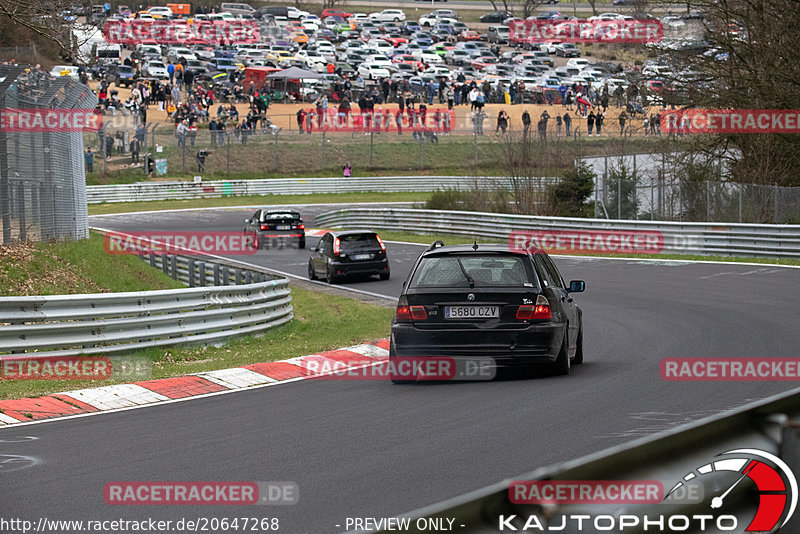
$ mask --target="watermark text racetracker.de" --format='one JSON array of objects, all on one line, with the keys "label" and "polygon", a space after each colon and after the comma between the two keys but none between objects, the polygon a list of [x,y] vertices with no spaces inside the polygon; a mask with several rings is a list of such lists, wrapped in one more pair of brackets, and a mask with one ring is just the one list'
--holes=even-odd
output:
[{"label": "watermark text racetracker.de", "polygon": [[800,110],[736,109],[706,109],[696,108],[664,111],[661,116],[661,129],[669,134],[675,133],[688,134],[761,133],[800,133]]},{"label": "watermark text racetracker.de", "polygon": [[524,231],[512,231],[509,235],[509,246],[511,250],[516,251],[539,249],[552,254],[657,254],[663,251],[664,245],[663,233],[656,231],[614,230],[536,230]]},{"label": "watermark text racetracker.de", "polygon": [[189,253],[211,255],[248,255],[257,253],[257,236],[251,232],[217,231],[210,232],[196,231],[134,231],[132,232],[109,232],[104,235],[104,248],[106,253],[111,255],[142,254],[160,255]]},{"label": "watermark text racetracker.de", "polygon": [[511,21],[509,25],[509,34],[511,43],[526,44],[535,44],[545,42],[580,43],[636,43],[641,44],[661,42],[665,33],[662,23],[655,19],[580,20],[562,21],[531,19]]},{"label": "watermark text racetracker.de", "polygon": [[800,381],[800,358],[782,357],[676,357],[662,359],[660,363],[660,374],[662,379],[668,381]]},{"label": "watermark text racetracker.de", "polygon": [[294,482],[217,481],[115,481],[105,484],[103,491],[105,503],[109,505],[293,505],[299,501],[299,486]]},{"label": "watermark text racetracker.de", "polygon": [[103,125],[103,117],[97,114],[94,109],[23,108],[1,108],[0,113],[0,130],[13,133],[42,133],[46,132],[53,133],[94,131],[99,131]]},{"label": "watermark text racetracker.de", "polygon": [[259,27],[255,21],[194,21],[190,23],[186,21],[158,20],[153,21],[137,20],[109,20],[104,24],[102,32],[106,41],[110,43],[133,45],[156,41],[165,44],[188,44],[198,40],[212,44],[252,43],[259,40]]},{"label": "watermark text racetracker.de", "polygon": [[0,357],[0,380],[91,380],[95,381],[113,379],[117,380],[130,379],[144,379],[152,376],[152,362],[149,358],[133,356],[59,356],[27,355],[23,356],[7,355]]},{"label": "watermark text racetracker.de", "polygon": [[314,380],[393,380],[425,381],[492,380],[497,372],[494,359],[490,357],[462,357],[458,358],[438,356],[399,356],[378,362],[360,365],[324,358],[309,357],[303,364]]},{"label": "watermark text racetracker.de", "polygon": [[70,520],[41,517],[36,520],[0,517],[0,531],[5,534],[37,532],[42,533],[81,532],[101,534],[115,534],[121,532],[156,533],[171,532],[179,533],[190,532],[280,532],[281,524],[280,519],[275,517],[257,517],[242,515],[230,517],[211,517],[203,516],[166,520],[153,518],[100,520],[90,519]]}]

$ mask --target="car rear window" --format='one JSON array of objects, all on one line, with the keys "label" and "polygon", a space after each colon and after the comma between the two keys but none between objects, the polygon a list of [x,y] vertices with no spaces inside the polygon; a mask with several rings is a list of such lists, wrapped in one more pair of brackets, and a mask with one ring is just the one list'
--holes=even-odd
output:
[{"label": "car rear window", "polygon": [[512,255],[446,255],[428,257],[423,259],[413,278],[412,285],[419,287],[469,287],[470,285],[464,271],[474,280],[475,287],[486,286],[521,286],[532,283],[532,287],[539,286],[532,279],[521,257]]},{"label": "car rear window", "polygon": [[300,215],[298,213],[284,212],[276,212],[274,213],[266,213],[262,214],[262,220],[290,219],[300,219]]},{"label": "car rear window", "polygon": [[352,234],[339,236],[340,246],[342,251],[345,252],[359,250],[381,248],[376,234],[372,233],[367,233],[365,234]]}]

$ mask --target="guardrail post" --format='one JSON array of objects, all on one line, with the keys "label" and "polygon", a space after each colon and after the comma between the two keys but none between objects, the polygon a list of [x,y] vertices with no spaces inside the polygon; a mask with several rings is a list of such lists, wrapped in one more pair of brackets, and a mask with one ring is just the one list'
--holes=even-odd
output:
[{"label": "guardrail post", "polygon": [[215,263],[213,266],[213,282],[214,286],[217,286],[222,285],[220,281],[220,265]]},{"label": "guardrail post", "polygon": [[161,268],[163,273],[169,275],[169,266],[167,262],[166,256],[162,255],[160,256]]},{"label": "guardrail post", "polygon": [[252,272],[248,270],[244,272],[244,281],[247,285],[248,284],[252,283]]},{"label": "guardrail post", "polygon": [[198,287],[206,287],[206,266],[205,262],[198,262]]},{"label": "guardrail post", "polygon": [[229,285],[230,282],[229,277],[229,270],[228,266],[223,265],[222,268],[222,275],[221,284],[219,284],[224,286]]},{"label": "guardrail post", "polygon": [[233,277],[233,285],[239,285],[240,281],[240,269],[236,268],[235,267],[232,271]]},{"label": "guardrail post", "polygon": [[155,255],[153,254],[149,254],[149,260],[150,266],[155,268],[156,266]]},{"label": "guardrail post", "polygon": [[188,258],[187,264],[188,274],[188,281],[189,287],[195,287],[195,260],[192,258]]},{"label": "guardrail post", "polygon": [[170,265],[171,275],[173,279],[178,280],[177,262],[177,258],[175,255],[171,255],[170,258]]}]

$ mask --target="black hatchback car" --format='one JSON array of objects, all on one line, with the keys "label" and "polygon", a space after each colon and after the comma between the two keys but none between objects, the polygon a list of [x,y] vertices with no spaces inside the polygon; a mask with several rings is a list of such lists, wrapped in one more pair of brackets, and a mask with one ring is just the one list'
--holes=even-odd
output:
[{"label": "black hatchback car", "polygon": [[418,258],[404,285],[391,326],[390,358],[407,357],[450,357],[455,359],[490,358],[497,369],[520,366],[546,364],[557,374],[568,374],[571,365],[583,363],[583,341],[582,313],[571,294],[584,291],[584,281],[572,281],[567,285],[549,256],[539,249],[513,251],[506,245],[469,245],[445,246],[439,240]]},{"label": "black hatchback car", "polygon": [[285,246],[287,240],[296,240],[298,248],[305,249],[305,226],[300,213],[288,210],[272,210],[260,209],[249,218],[244,220],[245,225],[244,232],[256,235],[255,243],[257,249],[281,247]]},{"label": "black hatchback car", "polygon": [[390,269],[385,246],[380,238],[374,231],[352,230],[342,231],[326,232],[312,251],[308,264],[308,277],[312,280],[323,277],[327,282],[332,284],[349,275],[369,275],[378,274],[381,280],[387,280],[390,276]]}]

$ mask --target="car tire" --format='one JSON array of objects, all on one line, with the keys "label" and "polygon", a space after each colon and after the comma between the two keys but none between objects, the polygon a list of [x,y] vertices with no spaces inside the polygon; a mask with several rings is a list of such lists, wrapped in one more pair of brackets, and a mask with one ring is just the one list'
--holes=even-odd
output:
[{"label": "car tire", "polygon": [[326,267],[326,279],[327,283],[332,285],[336,283],[337,282],[337,278],[336,277],[333,273],[329,265],[327,266]]},{"label": "car tire", "polygon": [[[392,384],[406,384],[413,383],[413,380],[406,380],[394,378],[398,375],[389,375]],[[398,358],[392,341],[390,340],[389,354],[389,358],[390,362],[394,359],[395,360]]]},{"label": "car tire", "polygon": [[582,364],[584,360],[583,351],[583,330],[581,325],[578,335],[576,343],[576,348],[575,355],[572,362],[574,365],[578,365]]},{"label": "car tire", "polygon": [[390,276],[390,271],[386,271],[388,272],[383,272],[379,273],[379,276],[380,280],[389,280]]},{"label": "car tire", "polygon": [[308,278],[311,280],[317,280],[317,277],[311,261],[309,259],[308,266]]},{"label": "car tire", "polygon": [[553,365],[552,371],[554,375],[563,376],[568,375],[570,370],[570,363],[568,341],[568,326],[567,324],[563,342],[557,358]]}]

